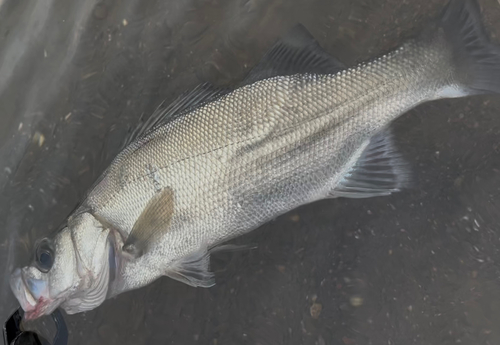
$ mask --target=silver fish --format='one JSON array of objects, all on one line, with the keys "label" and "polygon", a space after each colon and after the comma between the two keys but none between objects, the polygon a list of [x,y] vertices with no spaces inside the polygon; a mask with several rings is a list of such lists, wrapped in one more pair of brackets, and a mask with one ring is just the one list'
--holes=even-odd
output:
[{"label": "silver fish", "polygon": [[432,33],[424,34],[385,56],[352,68],[346,68],[326,53],[302,27],[298,26],[274,46],[240,86],[233,90],[220,90],[205,84],[185,95],[168,107],[161,106],[146,125],[138,129],[132,141],[116,158],[96,183],[80,206],[69,218],[66,226],[52,238],[45,238],[37,244],[32,265],[13,271],[10,285],[29,320],[50,313],[59,306],[71,314],[96,308],[107,298],[148,284],[164,275],[196,287],[210,287],[216,282],[209,268],[210,253],[220,248],[223,242],[257,228],[268,220],[302,205],[322,199],[339,197],[358,198],[388,195],[405,187],[409,181],[408,171],[393,142],[388,125],[397,117],[421,103],[437,99],[500,92],[500,48],[490,43],[484,31],[477,3],[466,0],[452,0],[444,10]]}]

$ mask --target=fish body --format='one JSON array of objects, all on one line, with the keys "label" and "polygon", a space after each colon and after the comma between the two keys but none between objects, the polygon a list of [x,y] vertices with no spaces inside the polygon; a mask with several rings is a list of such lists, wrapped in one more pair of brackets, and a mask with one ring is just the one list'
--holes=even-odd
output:
[{"label": "fish body", "polygon": [[53,238],[37,246],[34,265],[13,272],[11,287],[30,319],[49,313],[60,305],[69,313],[93,309],[111,296],[146,285],[164,275],[194,286],[208,287],[214,284],[213,274],[209,270],[209,254],[225,241],[253,230],[269,220],[302,205],[326,198],[345,197],[369,197],[387,195],[404,188],[409,182],[408,171],[393,142],[388,125],[397,117],[421,103],[437,99],[500,92],[500,49],[490,43],[485,36],[475,1],[452,0],[444,11],[434,32],[407,42],[396,50],[376,60],[348,69],[322,51],[300,28],[274,47],[240,87],[234,90],[222,91],[206,85],[196,89],[167,108],[161,108],[153,117],[155,122],[136,138],[118,155],[94,186],[79,208],[71,215],[65,228]]},{"label": "fish body", "polygon": [[[137,260],[126,263],[122,273],[127,289],[137,287],[156,278],[167,270],[169,264],[199,249],[202,242],[210,247],[228,239],[245,233],[273,218],[298,206],[335,195],[335,189],[369,143],[371,137],[399,115],[422,101],[434,98],[447,86],[444,82],[429,84],[428,79],[445,68],[448,61],[441,59],[439,54],[430,54],[427,60],[420,55],[428,48],[412,42],[380,60],[332,75],[305,74],[273,77],[240,88],[173,121],[135,142],[120,154],[84,204],[83,209],[91,209],[93,214],[128,235],[151,198],[166,187],[172,190],[174,209],[168,228],[146,254]],[[424,73],[420,72],[426,65],[433,66]],[[145,266],[149,267],[149,271],[141,274]],[[409,62],[415,68],[408,69]]]}]

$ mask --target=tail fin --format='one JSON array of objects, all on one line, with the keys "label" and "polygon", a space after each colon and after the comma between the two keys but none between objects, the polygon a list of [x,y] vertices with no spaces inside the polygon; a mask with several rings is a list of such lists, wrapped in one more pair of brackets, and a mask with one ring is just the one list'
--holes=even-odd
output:
[{"label": "tail fin", "polygon": [[446,37],[447,41],[451,43],[453,51],[453,57],[458,74],[457,76],[461,86],[466,88],[467,94],[477,94],[500,93],[500,47],[492,44],[489,40],[482,23],[479,6],[475,0],[450,0],[443,12],[441,17],[440,26],[443,30]]}]

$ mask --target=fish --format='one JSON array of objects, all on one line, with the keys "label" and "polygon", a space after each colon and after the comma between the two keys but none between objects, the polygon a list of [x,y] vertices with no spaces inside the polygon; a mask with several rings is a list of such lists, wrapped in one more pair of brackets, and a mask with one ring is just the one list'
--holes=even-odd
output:
[{"label": "fish", "polygon": [[500,93],[500,47],[492,43],[482,23],[479,4],[472,0],[450,0],[430,29],[411,39],[387,54],[349,68],[324,50],[302,25],[297,25],[273,45],[237,87],[224,89],[205,83],[184,94],[170,104],[164,103],[131,135],[126,145],[94,184],[57,233],[36,242],[32,260],[28,266],[14,269],[10,278],[11,289],[25,312],[25,319],[34,319],[50,313],[59,307],[72,314],[94,309],[108,299],[124,292],[143,287],[165,275],[193,287],[209,288],[215,284],[215,275],[210,270],[210,255],[216,251],[235,249],[226,242],[251,231],[271,220],[302,205],[329,198],[365,198],[386,196],[409,188],[412,182],[411,169],[397,147],[390,125],[398,117],[422,103],[440,99]]}]

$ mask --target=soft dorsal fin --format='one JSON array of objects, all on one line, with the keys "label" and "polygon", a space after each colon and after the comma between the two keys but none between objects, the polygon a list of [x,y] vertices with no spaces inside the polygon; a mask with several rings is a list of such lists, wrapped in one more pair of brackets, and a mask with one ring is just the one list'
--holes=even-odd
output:
[{"label": "soft dorsal fin", "polygon": [[141,256],[152,242],[157,240],[161,234],[169,230],[170,223],[174,213],[175,201],[173,189],[167,187],[155,195],[148,203],[134,225],[123,246],[123,251],[134,258]]},{"label": "soft dorsal fin", "polygon": [[150,131],[155,128],[170,122],[187,112],[217,99],[231,90],[228,89],[220,88],[208,83],[204,83],[191,90],[184,93],[171,103],[162,102],[150,117],[146,120],[138,125],[128,137],[125,143],[126,146],[136,139],[143,136]]},{"label": "soft dorsal fin", "polygon": [[407,164],[394,145],[392,133],[386,129],[373,136],[355,164],[331,193],[330,197],[364,198],[388,195],[410,186],[410,174]]},{"label": "soft dorsal fin", "polygon": [[247,85],[260,80],[276,76],[283,76],[301,73],[309,73],[326,74],[335,73],[346,68],[344,65],[336,59],[324,51],[311,34],[300,23],[291,29],[286,35],[275,43],[256,66],[252,69],[244,80],[242,85]]}]

